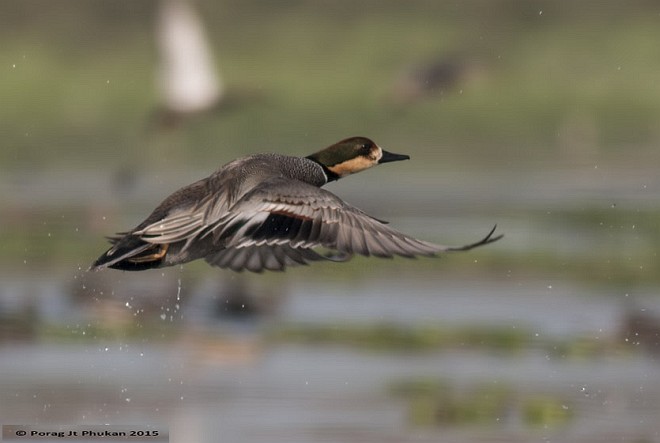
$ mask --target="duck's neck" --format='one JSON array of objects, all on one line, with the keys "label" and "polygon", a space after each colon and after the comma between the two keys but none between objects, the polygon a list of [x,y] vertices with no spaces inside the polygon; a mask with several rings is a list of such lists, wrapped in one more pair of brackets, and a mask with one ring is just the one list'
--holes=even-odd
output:
[{"label": "duck's neck", "polygon": [[313,155],[312,155],[305,157],[308,159],[312,161],[321,168],[324,174],[326,179],[326,183],[338,180],[340,176],[332,171],[326,166],[317,160],[315,159]]}]

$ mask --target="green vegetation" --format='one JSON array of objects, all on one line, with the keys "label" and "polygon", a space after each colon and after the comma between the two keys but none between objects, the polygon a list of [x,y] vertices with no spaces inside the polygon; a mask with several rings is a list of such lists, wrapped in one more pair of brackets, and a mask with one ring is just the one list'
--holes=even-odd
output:
[{"label": "green vegetation", "polygon": [[285,342],[300,342],[310,344],[339,344],[374,350],[407,352],[424,351],[453,348],[479,348],[507,352],[517,352],[526,344],[528,333],[523,330],[500,327],[463,327],[455,329],[439,326],[428,325],[402,326],[388,323],[374,324],[315,324],[283,325],[275,328],[269,335],[273,340]]},{"label": "green vegetation", "polygon": [[526,399],[523,403],[522,407],[523,411],[523,418],[526,424],[536,427],[550,428],[565,425],[573,416],[573,411],[561,399],[551,395],[537,395]]},{"label": "green vegetation", "polygon": [[[154,81],[158,58],[153,37],[157,2],[72,1],[52,3],[28,1],[1,4],[3,48],[0,52],[2,72],[0,123],[5,148],[0,151],[2,168],[124,164],[129,157],[147,165],[168,155],[162,166],[217,164],[245,152],[265,149],[301,153],[352,133],[370,134],[388,146],[403,146],[413,155],[423,153],[426,165],[449,167],[464,163],[491,167],[542,161],[563,162],[577,154],[562,132],[574,128],[579,142],[596,143],[596,158],[620,159],[622,151],[657,153],[655,123],[660,117],[660,87],[655,79],[660,63],[654,43],[660,38],[656,16],[647,12],[648,2],[584,1],[577,5],[544,1],[525,4],[508,0],[450,3],[419,0],[405,5],[398,1],[279,2],[277,9],[259,2],[199,2],[227,89],[238,97],[235,105],[216,115],[186,124],[165,136],[150,129],[149,121],[159,101]],[[397,78],[410,67],[450,54],[457,54],[478,64],[478,72],[441,94],[400,106],[390,100]],[[579,139],[585,134],[595,140]]]},{"label": "green vegetation", "polygon": [[[624,359],[640,349],[617,340],[583,336],[541,340],[525,329],[502,326],[464,325],[456,326],[421,324],[400,325],[389,323],[335,323],[331,324],[313,323],[289,324],[275,325],[262,331],[261,338],[273,344],[300,344],[312,346],[341,346],[382,353],[418,353],[464,351],[477,351],[503,356],[514,357],[523,353],[542,352],[551,360],[583,360],[617,356]],[[143,313],[135,313],[128,310],[108,311],[103,314],[97,313],[92,305],[89,310],[92,319],[85,324],[50,324],[36,321],[33,312],[27,312],[4,319],[0,333],[7,337],[30,337],[40,340],[74,342],[95,342],[101,339],[162,341],[178,337],[183,330],[176,314],[168,311]],[[401,392],[409,394],[413,391],[439,391],[444,389],[433,380],[424,379],[400,386]],[[107,309],[112,305],[104,304],[99,307]]]},{"label": "green vegetation", "polygon": [[169,342],[178,336],[179,328],[171,325],[170,321],[140,321],[96,322],[83,325],[73,325],[51,324],[40,325],[35,332],[37,337],[46,342],[87,343],[111,342],[124,343],[133,343],[146,342],[150,343]]},{"label": "green vegetation", "polygon": [[312,323],[286,324],[274,326],[266,335],[269,340],[282,343],[302,343],[308,345],[338,345],[379,352],[403,352],[407,353],[466,350],[476,350],[512,356],[524,352],[541,350],[550,358],[563,359],[587,359],[616,355],[625,356],[630,352],[624,343],[606,339],[579,336],[561,339],[540,340],[532,333],[524,328],[513,328],[504,326],[463,325],[454,327],[437,324],[429,324],[399,325],[391,323],[334,323],[330,324]]},{"label": "green vegetation", "polygon": [[478,384],[467,389],[458,389],[446,381],[430,378],[407,378],[393,381],[388,388],[391,395],[406,400],[408,405],[408,417],[411,425],[421,427],[444,426],[468,426],[472,425],[491,426],[504,426],[520,417],[523,424],[531,428],[543,427],[544,429],[555,428],[568,425],[575,413],[565,400],[556,395],[516,392],[511,386],[496,384]]}]

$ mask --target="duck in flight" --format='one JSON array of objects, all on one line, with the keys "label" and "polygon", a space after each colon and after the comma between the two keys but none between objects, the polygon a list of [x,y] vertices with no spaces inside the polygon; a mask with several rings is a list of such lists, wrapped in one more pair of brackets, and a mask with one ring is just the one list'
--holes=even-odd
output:
[{"label": "duck in flight", "polygon": [[237,271],[283,271],[289,266],[301,265],[320,260],[344,261],[355,254],[388,258],[396,255],[411,258],[417,256],[435,256],[443,252],[464,251],[498,241],[503,235],[493,236],[495,227],[481,241],[457,247],[442,246],[413,238],[390,227],[383,221],[369,215],[321,187],[325,184],[383,163],[405,160],[410,156],[387,152],[368,138],[352,136],[306,157],[297,157],[271,153],[251,155],[237,159],[221,167],[210,176],[180,189],[169,196],[136,228],[108,238],[113,245],[92,264],[91,271],[106,268],[134,271],[165,267],[202,259],[212,265]]}]

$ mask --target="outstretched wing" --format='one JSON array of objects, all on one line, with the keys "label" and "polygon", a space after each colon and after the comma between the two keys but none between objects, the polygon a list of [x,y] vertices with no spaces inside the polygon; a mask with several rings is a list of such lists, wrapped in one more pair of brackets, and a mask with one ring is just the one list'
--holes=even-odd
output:
[{"label": "outstretched wing", "polygon": [[268,245],[240,247],[241,248],[233,247],[222,249],[208,255],[205,259],[209,264],[223,268],[227,268],[239,272],[246,269],[252,272],[262,272],[263,270],[278,271],[282,271],[291,266],[305,265],[312,261],[325,260],[331,260],[340,261],[330,256],[324,256],[309,248],[294,248],[288,245],[283,244],[281,245]]},{"label": "outstretched wing", "polygon": [[495,241],[501,237],[492,237],[492,232],[484,239],[476,243],[456,248],[438,245],[413,238],[387,226],[382,222],[346,203],[330,192],[307,184],[279,177],[268,180],[235,203],[224,217],[203,233],[202,237],[212,237],[214,243],[227,249],[262,248],[266,246],[285,246],[296,249],[309,249],[321,247],[336,251],[341,257],[356,254],[367,256],[390,257],[395,255],[410,257],[421,255],[431,256],[444,251],[465,250]]},{"label": "outstretched wing", "polygon": [[[204,258],[209,264],[238,271],[245,269],[255,272],[265,270],[283,270],[287,267],[325,259],[341,261],[355,254],[390,258],[396,255],[407,257],[432,256],[442,252],[466,250],[498,240],[502,236],[492,237],[494,229],[483,239],[478,242],[458,247],[443,246],[416,239],[391,228],[381,221],[346,203],[330,192],[302,182],[276,176],[265,181],[229,206],[226,198],[208,197],[189,207],[181,208],[150,224],[142,226],[131,234],[150,244],[161,244],[185,242],[181,251],[200,241],[211,252]],[[314,248],[325,248],[333,251],[328,255],[320,255]]]}]

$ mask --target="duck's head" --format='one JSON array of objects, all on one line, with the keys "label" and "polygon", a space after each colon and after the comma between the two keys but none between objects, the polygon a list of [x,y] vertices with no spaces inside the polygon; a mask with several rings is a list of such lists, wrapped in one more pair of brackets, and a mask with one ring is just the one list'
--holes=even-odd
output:
[{"label": "duck's head", "polygon": [[359,172],[377,165],[383,163],[409,159],[409,155],[404,155],[391,153],[384,150],[371,140],[364,137],[352,137],[343,140],[330,146],[307,157],[323,166],[329,181],[336,180],[351,174]]}]

